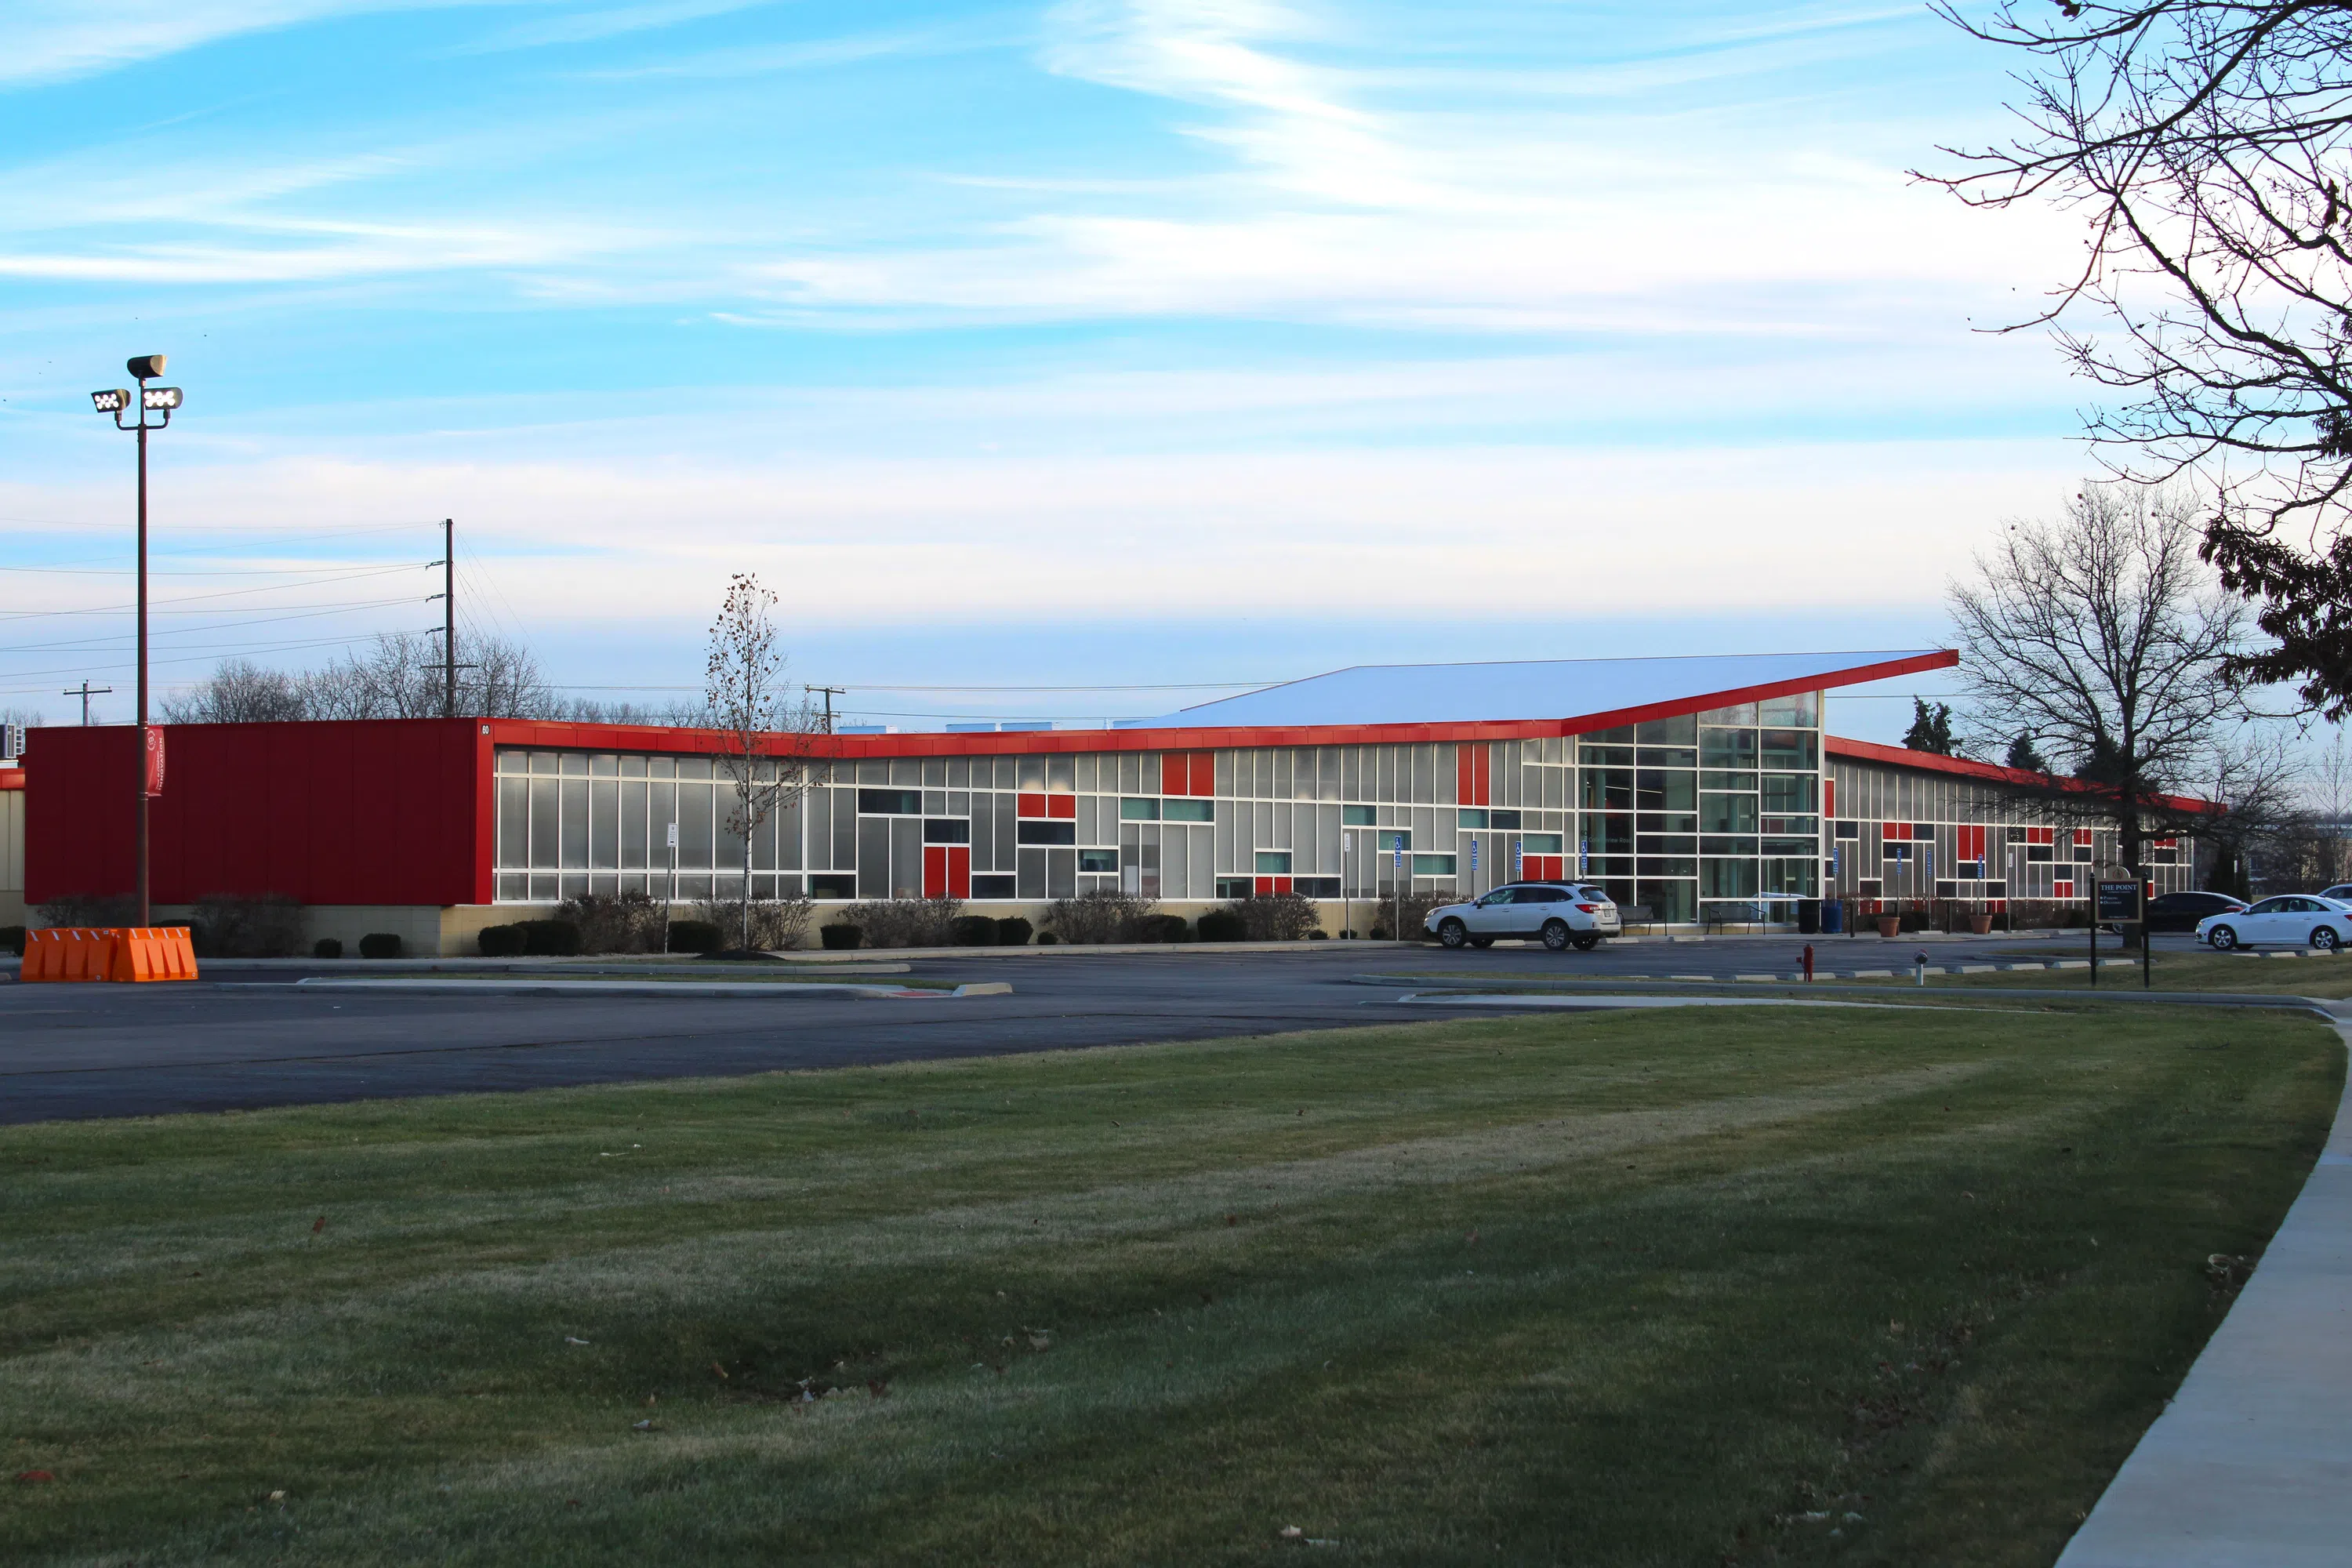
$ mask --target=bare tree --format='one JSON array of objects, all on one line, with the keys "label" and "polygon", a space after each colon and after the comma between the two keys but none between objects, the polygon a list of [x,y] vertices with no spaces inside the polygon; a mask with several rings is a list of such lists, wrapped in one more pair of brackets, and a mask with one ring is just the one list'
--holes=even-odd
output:
[{"label": "bare tree", "polygon": [[2352,7],[2335,0],[2062,0],[2055,5],[2003,1],[1976,22],[1938,0],[1937,10],[1970,34],[2031,57],[2017,112],[2026,129],[2004,146],[1952,153],[1959,169],[1931,177],[1979,207],[2046,200],[2073,210],[2085,225],[2086,261],[2027,326],[2066,321],[2058,341],[2079,374],[2125,396],[2090,420],[2118,473],[2148,481],[2198,468],[2218,498],[2204,523],[2202,552],[2229,588],[2260,601],[2259,626],[2277,646],[2232,651],[2227,668],[2245,681],[2297,683],[2304,702],[2340,719],[2352,702]]},{"label": "bare tree", "polygon": [[1961,658],[1959,673],[1984,733],[2020,727],[2074,777],[2041,791],[2016,785],[2060,818],[2103,821],[2117,830],[2124,864],[2143,867],[2147,839],[2200,828],[2206,814],[2171,802],[2213,771],[2218,739],[2233,731],[2243,705],[2224,668],[2242,645],[2247,612],[2197,562],[2195,507],[2188,494],[2119,483],[2086,485],[2055,522],[2011,522],[1992,552],[1978,557],[1974,577],[1948,590]]},{"label": "bare tree", "polygon": [[302,679],[239,658],[226,659],[208,679],[162,700],[159,707],[163,723],[227,723],[295,721],[310,717],[310,702]]},{"label": "bare tree", "polygon": [[789,700],[782,680],[786,663],[772,613],[778,595],[761,586],[753,574],[732,576],[722,607],[709,632],[705,686],[705,723],[724,734],[725,746],[716,759],[737,800],[726,821],[742,846],[741,948],[751,947],[753,834],[775,811],[799,799],[810,785],[818,725],[805,695],[797,703]]},{"label": "bare tree", "polygon": [[2194,829],[2205,863],[2205,886],[2242,898],[2251,895],[2252,867],[2302,836],[2308,820],[2303,792],[2305,770],[2279,730],[2248,724],[2234,737],[2216,741],[2209,749],[2202,775],[2194,782],[2193,793],[2221,808],[2202,816]]},{"label": "bare tree", "polygon": [[[350,653],[315,670],[295,675],[267,669],[242,659],[224,660],[212,676],[163,702],[165,722],[218,722],[440,717],[444,695],[440,641],[424,634],[382,634],[362,651]],[[458,708],[467,717],[562,718],[568,716],[527,647],[503,638],[461,637],[458,640]]]}]

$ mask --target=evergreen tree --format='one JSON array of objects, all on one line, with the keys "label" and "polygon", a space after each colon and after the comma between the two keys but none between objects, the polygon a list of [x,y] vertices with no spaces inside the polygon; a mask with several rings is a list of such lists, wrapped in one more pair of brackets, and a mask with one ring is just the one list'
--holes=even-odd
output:
[{"label": "evergreen tree", "polygon": [[2021,731],[2009,743],[2004,764],[2012,769],[2045,773],[2049,772],[2049,763],[2036,751],[2031,732]]},{"label": "evergreen tree", "polygon": [[1948,704],[1938,703],[1932,707],[1915,695],[1915,719],[1903,742],[1906,748],[1948,756],[1956,754],[1951,725],[1952,711]]}]

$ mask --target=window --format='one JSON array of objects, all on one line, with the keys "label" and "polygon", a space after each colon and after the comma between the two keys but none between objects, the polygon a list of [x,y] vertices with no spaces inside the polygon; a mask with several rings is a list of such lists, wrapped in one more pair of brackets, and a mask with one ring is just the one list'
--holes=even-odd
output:
[{"label": "window", "polygon": [[971,898],[975,900],[1010,900],[1015,897],[1015,876],[1009,874],[998,875],[974,875],[971,879]]},{"label": "window", "polygon": [[1761,764],[1764,769],[1786,772],[1813,772],[1817,767],[1817,736],[1812,731],[1774,729],[1762,731]]},{"label": "window", "polygon": [[1890,861],[1908,861],[1912,857],[1913,846],[1908,842],[1889,840],[1884,844],[1884,858]]},{"label": "window", "polygon": [[1078,853],[1077,869],[1082,873],[1116,873],[1118,869],[1118,858],[1117,849],[1102,848],[1081,848]]},{"label": "window", "polygon": [[1287,876],[1292,871],[1292,853],[1287,851],[1256,851],[1254,861],[1255,872],[1261,876]]},{"label": "window", "polygon": [[1843,840],[1859,839],[1859,823],[1854,821],[1839,821],[1834,824],[1834,837]]},{"label": "window", "polygon": [[1962,861],[1955,865],[1955,874],[1958,879],[1968,880],[1981,880],[1984,877],[1984,863],[1980,861]]},{"label": "window", "polygon": [[952,819],[930,818],[924,822],[923,841],[928,844],[960,845],[971,842],[971,825],[968,819]]},{"label": "window", "polygon": [[1412,874],[1417,877],[1452,877],[1455,875],[1456,857],[1451,854],[1415,853],[1412,858]]},{"label": "window", "polygon": [[1522,844],[1522,851],[1527,854],[1559,854],[1563,852],[1563,836],[1556,833],[1549,834],[1529,834],[1525,836]]},{"label": "window", "polygon": [[1303,877],[1294,879],[1294,890],[1303,896],[1317,898],[1338,898],[1341,896],[1340,879],[1337,877]]},{"label": "window", "polygon": [[2046,863],[2053,860],[2053,847],[2047,845],[2030,845],[2026,848],[2026,858],[2029,863]]},{"label": "window", "polygon": [[1457,828],[1464,830],[1486,829],[1489,826],[1489,813],[1486,809],[1465,807],[1457,810]]},{"label": "window", "polygon": [[1254,890],[1253,879],[1246,877],[1223,877],[1215,879],[1214,896],[1222,900],[1241,900],[1252,897]]},{"label": "window", "polygon": [[1145,821],[1159,820],[1160,814],[1160,803],[1155,799],[1122,798],[1120,802],[1119,814],[1121,819],[1130,821]]},{"label": "window", "polygon": [[1161,816],[1163,820],[1177,822],[1207,822],[1213,820],[1213,801],[1206,799],[1168,799],[1161,803]]},{"label": "window", "polygon": [[810,897],[816,900],[854,900],[856,896],[854,873],[817,873],[809,878]]},{"label": "window", "polygon": [[1017,843],[1024,846],[1045,845],[1070,846],[1076,843],[1076,823],[1071,821],[1057,821],[1021,820],[1017,826]]},{"label": "window", "polygon": [[1939,880],[1935,883],[1934,898],[1948,900],[1957,898],[1958,894],[1957,882],[1949,880]]},{"label": "window", "polygon": [[1491,827],[1499,830],[1517,830],[1522,826],[1523,813],[1516,809],[1498,809],[1491,812]]},{"label": "window", "polygon": [[1371,826],[1377,824],[1377,808],[1371,805],[1349,805],[1343,807],[1343,826]]},{"label": "window", "polygon": [[919,816],[922,811],[921,792],[917,790],[862,788],[858,792],[858,810],[861,814]]}]

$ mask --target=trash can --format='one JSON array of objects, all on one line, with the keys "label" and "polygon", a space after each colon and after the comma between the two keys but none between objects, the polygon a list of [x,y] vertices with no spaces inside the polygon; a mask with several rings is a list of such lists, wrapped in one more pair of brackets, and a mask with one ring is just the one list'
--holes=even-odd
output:
[{"label": "trash can", "polygon": [[1841,934],[1844,928],[1843,901],[1839,900],[1825,900],[1820,907],[1821,931],[1826,934]]},{"label": "trash can", "polygon": [[1799,932],[1805,935],[1820,934],[1822,928],[1822,905],[1820,900],[1800,900],[1797,908],[1797,921]]}]

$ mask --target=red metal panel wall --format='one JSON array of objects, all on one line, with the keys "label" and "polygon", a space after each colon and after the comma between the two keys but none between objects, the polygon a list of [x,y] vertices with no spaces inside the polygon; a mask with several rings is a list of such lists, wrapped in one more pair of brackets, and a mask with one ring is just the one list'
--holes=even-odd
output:
[{"label": "red metal panel wall", "polygon": [[[489,743],[477,721],[414,720],[354,722],[170,726],[166,792],[151,805],[152,896],[157,903],[188,903],[211,894],[283,894],[310,904],[461,904],[490,901]],[[133,882],[132,771],[136,732],[130,725],[35,730],[28,742],[26,898],[32,903],[68,894],[128,892]]]}]

